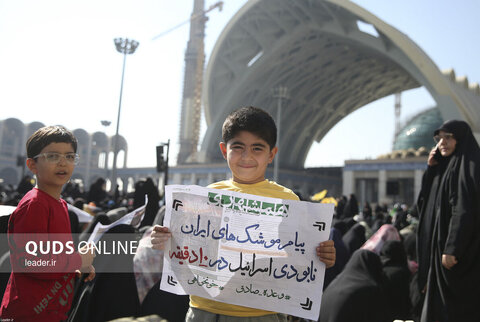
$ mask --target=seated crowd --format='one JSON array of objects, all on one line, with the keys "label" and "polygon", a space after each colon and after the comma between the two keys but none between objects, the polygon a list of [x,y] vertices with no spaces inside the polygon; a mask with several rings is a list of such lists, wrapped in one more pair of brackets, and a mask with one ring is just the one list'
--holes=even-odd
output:
[{"label": "seated crowd", "polygon": [[[418,221],[414,210],[398,204],[391,207],[377,205],[373,210],[367,202],[360,211],[355,195],[351,195],[348,199],[344,196],[337,199],[330,237],[335,242],[336,262],[334,266],[326,270],[320,317],[320,322],[417,320],[421,311],[422,302],[421,293],[416,286],[416,225]],[[94,218],[88,223],[81,222],[74,211],[69,211],[72,232],[76,237],[75,242],[87,240],[97,223],[109,224],[144,204],[146,194],[148,198],[144,218],[137,228],[127,225],[118,225],[106,233],[102,238],[107,240],[114,233],[130,234],[141,243],[135,255],[120,257],[115,264],[100,255],[96,257],[93,264],[98,272],[94,280],[86,282],[78,278],[75,286],[73,303],[69,316],[69,321],[109,321],[117,319],[124,321],[147,317],[142,321],[183,321],[188,308],[189,296],[178,296],[159,289],[163,256],[161,251],[151,249],[147,241],[155,224],[162,224],[164,212],[163,201],[154,182],[150,178],[137,182],[133,193],[123,195],[118,191],[112,196],[105,191],[105,180],[100,178],[92,185],[87,193],[74,183],[67,183],[61,197],[76,207],[89,213]],[[14,206],[33,185],[31,178],[27,177],[15,188],[2,186],[0,204]],[[10,267],[7,242],[1,244],[0,265],[2,269],[0,284],[3,293],[10,274],[5,272]],[[3,237],[7,230],[8,216],[0,216],[0,227]],[[106,269],[106,265],[128,267],[127,271],[116,272]],[[301,319],[290,317],[293,322]]]}]

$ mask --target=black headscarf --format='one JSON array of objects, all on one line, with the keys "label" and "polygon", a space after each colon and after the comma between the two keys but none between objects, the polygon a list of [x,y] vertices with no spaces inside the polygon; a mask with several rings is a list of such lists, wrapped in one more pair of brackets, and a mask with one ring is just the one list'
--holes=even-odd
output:
[{"label": "black headscarf", "polygon": [[384,275],[385,275],[385,294],[390,307],[389,313],[391,313],[389,321],[392,321],[398,319],[405,320],[411,318],[410,313],[411,307],[409,293],[410,272],[408,268],[407,257],[404,247],[401,241],[394,240],[390,240],[385,242],[380,252],[380,257],[382,262]]},{"label": "black headscarf", "polygon": [[[480,311],[478,307],[480,296],[480,221],[480,149],[467,122],[454,120],[445,122],[434,134],[444,131],[453,134],[456,144],[454,152],[448,157],[438,157],[438,165],[428,167],[422,182],[422,188],[418,203],[420,218],[418,230],[418,247],[419,273],[418,278],[420,290],[427,286],[422,321],[431,321],[432,319],[448,317],[450,321],[480,321]],[[459,262],[449,271],[441,265],[442,254],[454,255]],[[434,316],[439,311],[443,312],[441,316]]]},{"label": "black headscarf", "polygon": [[336,207],[335,212],[336,210],[336,215],[335,217],[339,219],[343,218],[343,212],[346,205],[347,201],[348,200],[346,196],[342,196],[339,200]]},{"label": "black headscarf", "polygon": [[378,255],[368,250],[359,249],[354,253],[342,272],[337,276],[327,288],[322,296],[322,300],[320,316],[319,322],[338,322],[345,321],[368,322],[383,322],[388,321],[387,316],[387,307],[383,290],[382,265]]},{"label": "black headscarf", "polygon": [[146,208],[145,215],[139,227],[151,226],[160,207],[159,205],[160,197],[157,186],[150,177],[145,180],[141,189],[142,196],[138,197],[137,191],[135,191],[135,197],[137,197],[137,200],[143,198],[143,201],[141,201],[139,206],[143,205],[145,201],[145,195],[149,196],[148,197],[148,202]]},{"label": "black headscarf", "polygon": [[350,194],[350,197],[347,202],[343,211],[343,218],[347,218],[352,217],[357,214],[359,213],[358,201],[357,200],[355,195],[354,194]]},{"label": "black headscarf", "polygon": [[103,178],[98,178],[90,187],[89,192],[88,190],[87,202],[94,202],[96,206],[101,207],[105,201],[108,197],[108,193],[104,190],[104,186],[106,182]]},{"label": "black headscarf", "polygon": [[348,224],[342,220],[339,220],[334,218],[332,224],[333,228],[337,229],[340,232],[341,236],[344,236],[349,229],[350,228],[346,225]]},{"label": "black headscarf", "polygon": [[363,226],[359,223],[358,223],[348,230],[346,234],[342,237],[342,239],[350,255],[364,244],[366,240],[365,233],[365,227]]},{"label": "black headscarf", "polygon": [[416,233],[411,232],[403,236],[403,242],[407,256],[408,260],[414,261],[417,262],[417,257],[416,244],[417,238]]}]

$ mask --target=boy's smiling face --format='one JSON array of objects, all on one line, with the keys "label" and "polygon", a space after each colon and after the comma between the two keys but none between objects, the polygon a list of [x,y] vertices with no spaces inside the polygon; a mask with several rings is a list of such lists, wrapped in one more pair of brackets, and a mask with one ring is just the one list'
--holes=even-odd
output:
[{"label": "boy's smiling face", "polygon": [[240,131],[235,137],[226,142],[220,142],[220,148],[224,157],[227,161],[229,167],[232,173],[234,182],[242,184],[252,184],[260,182],[264,180],[267,166],[272,162],[277,151],[277,147],[271,149],[267,142],[258,136],[248,131]]},{"label": "boy's smiling face", "polygon": [[[67,162],[65,158],[61,157],[57,163],[48,162],[43,155],[35,159],[27,159],[27,165],[32,172],[36,175],[38,188],[58,199],[64,184],[66,184],[72,175],[74,168],[74,164]],[[64,155],[68,153],[75,153],[72,144],[68,143],[51,143],[42,149],[40,154],[48,152],[56,152]]]}]

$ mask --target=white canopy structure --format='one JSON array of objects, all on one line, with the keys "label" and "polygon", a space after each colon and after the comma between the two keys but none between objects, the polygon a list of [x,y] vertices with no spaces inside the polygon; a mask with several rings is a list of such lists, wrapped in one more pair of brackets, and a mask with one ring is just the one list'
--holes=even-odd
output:
[{"label": "white canopy structure", "polygon": [[[371,102],[392,94],[422,86],[426,88],[436,102],[444,119],[462,119],[468,122],[479,140],[480,136],[480,92],[478,84],[470,84],[466,78],[457,78],[453,71],[442,73],[431,59],[407,36],[352,2],[343,0],[249,0],[226,26],[216,43],[206,69],[203,95],[206,121],[208,126],[199,155],[199,161],[213,162],[221,158],[217,145],[221,138],[221,126],[226,116],[233,110],[242,106],[253,105],[267,110],[275,118],[277,105],[272,89],[278,86],[288,87],[289,99],[282,113],[281,123],[282,133],[280,143],[282,150],[280,166],[291,168],[302,168],[313,141],[320,141],[332,127],[347,115]],[[371,31],[362,31],[361,26],[368,26]]]}]

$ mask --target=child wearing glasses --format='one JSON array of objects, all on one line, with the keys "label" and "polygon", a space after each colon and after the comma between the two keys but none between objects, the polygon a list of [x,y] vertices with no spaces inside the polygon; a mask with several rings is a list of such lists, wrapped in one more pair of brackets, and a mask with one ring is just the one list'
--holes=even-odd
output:
[{"label": "child wearing glasses", "polygon": [[[94,257],[93,251],[87,247],[69,253],[53,254],[53,241],[59,241],[65,245],[72,240],[67,204],[60,195],[64,184],[69,180],[78,161],[77,148],[77,141],[71,132],[60,126],[49,126],[38,129],[26,142],[27,158],[27,166],[36,177],[37,185],[24,196],[10,217],[8,227],[8,236],[12,269],[0,309],[1,321],[65,321],[72,302],[75,277],[75,273],[88,273],[86,281],[92,280],[96,274],[92,265]],[[41,243],[45,243],[43,249]],[[51,248],[47,249],[49,243]]]}]

